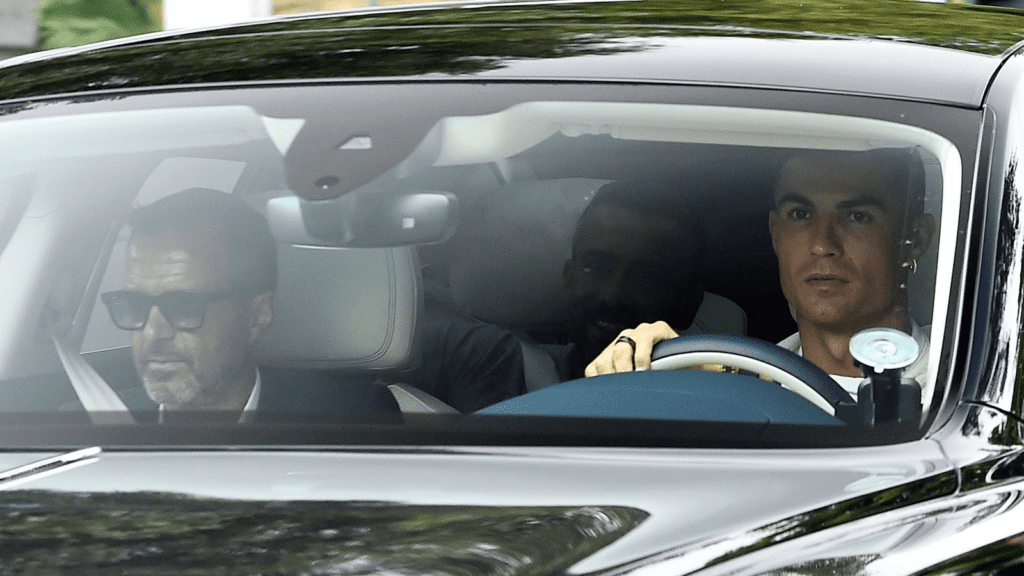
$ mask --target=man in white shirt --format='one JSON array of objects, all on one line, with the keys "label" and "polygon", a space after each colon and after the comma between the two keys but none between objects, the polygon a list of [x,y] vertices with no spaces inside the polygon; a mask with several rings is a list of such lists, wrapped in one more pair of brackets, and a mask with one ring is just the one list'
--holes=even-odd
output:
[{"label": "man in white shirt", "polygon": [[[933,216],[923,213],[924,187],[923,165],[918,154],[911,150],[884,149],[861,152],[810,151],[797,154],[785,164],[774,192],[775,203],[769,221],[773,247],[778,257],[781,287],[795,314],[799,332],[782,343],[831,374],[853,394],[862,374],[849,352],[850,337],[869,327],[891,327],[913,335],[923,347],[918,361],[908,368],[907,375],[921,379],[927,371],[927,333],[913,324],[907,308],[906,282],[929,245],[935,226]],[[586,368],[587,376],[649,368],[653,343],[675,337],[677,333],[664,321],[626,330]]]}]

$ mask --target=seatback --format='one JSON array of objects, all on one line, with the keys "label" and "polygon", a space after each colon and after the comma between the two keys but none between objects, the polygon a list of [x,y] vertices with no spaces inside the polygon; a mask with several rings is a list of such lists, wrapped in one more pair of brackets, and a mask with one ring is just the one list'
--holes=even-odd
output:
[{"label": "seatback", "polygon": [[415,362],[417,350],[417,316],[422,307],[422,294],[418,261],[413,247],[363,249],[311,247],[281,244],[279,248],[279,279],[276,297],[276,310],[272,326],[259,344],[258,356],[261,363],[297,368],[383,370],[403,368]]},{"label": "seatback", "polygon": [[563,322],[565,311],[562,300],[562,273],[565,262],[571,254],[572,236],[580,214],[596,192],[607,180],[567,178],[513,183],[490,190],[481,196],[462,221],[451,270],[451,298],[458,311],[489,323],[530,327]]}]

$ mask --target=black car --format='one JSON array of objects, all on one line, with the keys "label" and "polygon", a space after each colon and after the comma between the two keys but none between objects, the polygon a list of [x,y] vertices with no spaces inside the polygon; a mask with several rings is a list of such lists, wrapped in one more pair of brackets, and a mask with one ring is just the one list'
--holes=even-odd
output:
[{"label": "black car", "polygon": [[[0,573],[236,574],[899,574],[1012,573],[1024,564],[1024,384],[1020,367],[1024,250],[1022,194],[1016,182],[1024,130],[1024,15],[1004,8],[897,1],[617,1],[452,3],[298,16],[203,30],[169,32],[19,57],[0,66]],[[600,355],[625,372],[586,378],[588,364]],[[645,329],[679,337],[657,344],[647,371]]]}]

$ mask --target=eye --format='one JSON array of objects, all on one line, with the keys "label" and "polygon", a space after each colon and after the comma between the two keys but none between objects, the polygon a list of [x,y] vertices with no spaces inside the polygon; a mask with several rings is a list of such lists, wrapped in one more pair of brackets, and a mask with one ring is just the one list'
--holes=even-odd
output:
[{"label": "eye", "polygon": [[852,222],[859,224],[869,224],[873,222],[873,217],[870,213],[857,211],[853,211],[848,214],[847,218]]},{"label": "eye", "polygon": [[596,255],[587,255],[582,260],[582,269],[585,273],[601,276],[606,276],[610,274],[611,268],[611,263],[608,258],[603,257]]},{"label": "eye", "polygon": [[802,207],[794,207],[787,211],[786,214],[789,219],[796,220],[805,220],[809,219],[811,215],[809,210]]}]

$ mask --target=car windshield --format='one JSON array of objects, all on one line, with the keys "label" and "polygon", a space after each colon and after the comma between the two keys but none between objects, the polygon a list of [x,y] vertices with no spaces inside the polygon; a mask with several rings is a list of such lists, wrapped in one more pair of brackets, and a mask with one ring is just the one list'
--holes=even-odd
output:
[{"label": "car windshield", "polygon": [[[630,443],[674,444],[659,435],[680,425],[715,446],[735,439],[736,430],[860,429],[864,379],[851,363],[820,361],[830,333],[893,328],[892,338],[868,334],[866,346],[891,361],[886,372],[920,387],[910,428],[915,435],[948,394],[943,358],[967,153],[970,139],[943,127],[937,105],[903,106],[914,120],[872,115],[862,103],[845,110],[839,97],[813,110],[716,102],[705,95],[688,101],[666,90],[451,83],[435,84],[274,87],[158,93],[10,104],[0,111],[0,278],[0,425],[59,432],[47,442],[74,444],[69,431],[99,425],[125,432],[173,420],[174,413],[221,417],[256,435],[266,414],[295,426],[375,426],[394,431],[425,423],[435,431],[487,429],[485,444],[509,442],[538,422],[549,422],[544,443],[616,428]],[[625,330],[660,321],[686,339],[688,360],[676,368],[585,378],[586,366]],[[618,340],[619,354],[637,346],[635,337]],[[655,358],[675,355],[659,345]]]}]

